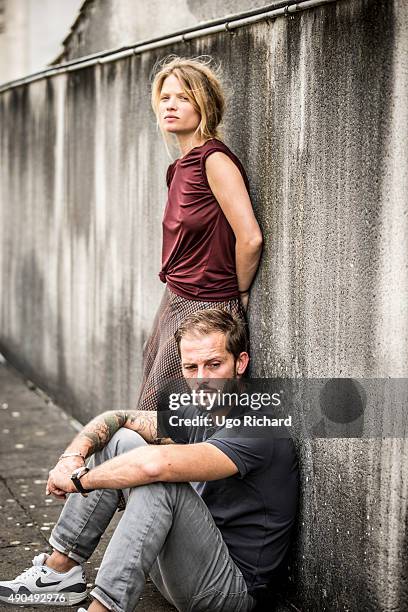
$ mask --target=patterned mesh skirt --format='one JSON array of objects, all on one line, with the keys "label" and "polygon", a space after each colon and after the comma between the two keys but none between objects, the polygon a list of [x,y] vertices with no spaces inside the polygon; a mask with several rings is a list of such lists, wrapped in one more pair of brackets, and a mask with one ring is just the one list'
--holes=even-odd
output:
[{"label": "patterned mesh skirt", "polygon": [[245,321],[245,313],[240,300],[236,298],[220,302],[205,302],[193,300],[189,300],[175,294],[166,286],[162,300],[155,318],[150,336],[145,345],[143,353],[143,375],[141,387],[138,395],[137,410],[156,410],[159,390],[165,381],[182,378],[182,371],[174,335],[181,323],[188,315],[198,311],[210,308],[218,308],[240,317]]}]

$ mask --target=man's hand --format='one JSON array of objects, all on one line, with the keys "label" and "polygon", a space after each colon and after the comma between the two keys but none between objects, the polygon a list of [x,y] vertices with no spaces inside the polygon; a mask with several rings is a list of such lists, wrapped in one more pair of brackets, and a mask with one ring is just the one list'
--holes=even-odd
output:
[{"label": "man's hand", "polygon": [[[91,420],[75,438],[64,452],[81,452],[83,456],[87,458],[104,448],[113,436],[122,426],[137,432],[149,443],[157,443],[157,413],[153,411],[122,411],[107,411]],[[84,460],[80,457],[67,457],[59,460],[54,469],[50,471],[45,494],[52,495],[63,500],[67,493],[77,491],[69,477],[75,469],[84,465]],[[172,440],[162,439],[160,443],[168,443]]]},{"label": "man's hand", "polygon": [[49,472],[49,476],[46,488],[46,495],[52,495],[60,499],[65,499],[66,493],[75,492],[77,491],[70,478],[72,473],[75,469],[84,465],[84,460],[80,457],[70,457],[61,459],[60,459],[54,468]]}]

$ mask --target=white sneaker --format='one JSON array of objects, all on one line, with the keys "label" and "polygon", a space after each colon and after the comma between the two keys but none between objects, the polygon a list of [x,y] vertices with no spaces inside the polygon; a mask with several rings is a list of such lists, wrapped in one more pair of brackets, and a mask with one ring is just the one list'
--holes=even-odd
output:
[{"label": "white sneaker", "polygon": [[81,565],[77,565],[67,572],[58,572],[45,565],[45,561],[49,556],[46,552],[35,556],[32,562],[33,566],[23,572],[12,581],[0,581],[0,601],[10,604],[23,605],[42,605],[65,606],[74,605],[85,599],[87,595],[85,574]]}]

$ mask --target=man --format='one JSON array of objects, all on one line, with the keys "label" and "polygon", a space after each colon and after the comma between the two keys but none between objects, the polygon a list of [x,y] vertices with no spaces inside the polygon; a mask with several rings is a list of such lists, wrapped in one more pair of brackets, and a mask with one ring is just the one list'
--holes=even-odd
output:
[{"label": "man", "polygon": [[[42,596],[38,603],[60,605],[77,603],[86,597],[86,582],[81,565],[91,556],[117,507],[120,492],[125,496],[126,508],[108,546],[98,573],[89,612],[130,612],[136,606],[148,575],[167,599],[180,611],[247,611],[255,609],[257,601],[286,555],[296,510],[298,475],[297,463],[292,440],[265,436],[245,437],[239,428],[214,427],[214,413],[210,411],[211,425],[174,425],[176,443],[158,445],[157,412],[111,411],[96,417],[73,440],[49,475],[46,492],[59,497],[71,492],[50,538],[53,554],[42,553],[35,558],[31,568],[12,581],[0,582],[0,600],[20,604],[25,593],[27,604]],[[211,309],[197,312],[186,318],[176,335],[184,376],[192,386],[202,380],[241,378],[248,364],[246,332],[243,323],[222,310]],[[177,411],[178,422],[182,422],[183,411]],[[92,455],[87,470],[83,461]],[[191,407],[186,407],[183,413],[191,415]],[[228,408],[219,411],[228,416]]]}]

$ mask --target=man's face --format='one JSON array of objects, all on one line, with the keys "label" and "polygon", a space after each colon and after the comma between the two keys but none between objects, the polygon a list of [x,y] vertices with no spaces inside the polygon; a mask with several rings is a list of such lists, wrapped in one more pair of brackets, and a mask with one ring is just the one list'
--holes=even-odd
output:
[{"label": "man's face", "polygon": [[224,334],[220,332],[213,332],[207,335],[189,334],[183,337],[180,342],[180,350],[183,374],[187,381],[191,389],[198,389],[217,390],[217,384],[212,385],[207,379],[228,379],[240,377],[244,373],[249,361],[249,357],[246,352],[242,352],[237,359],[226,349],[226,338]]}]

